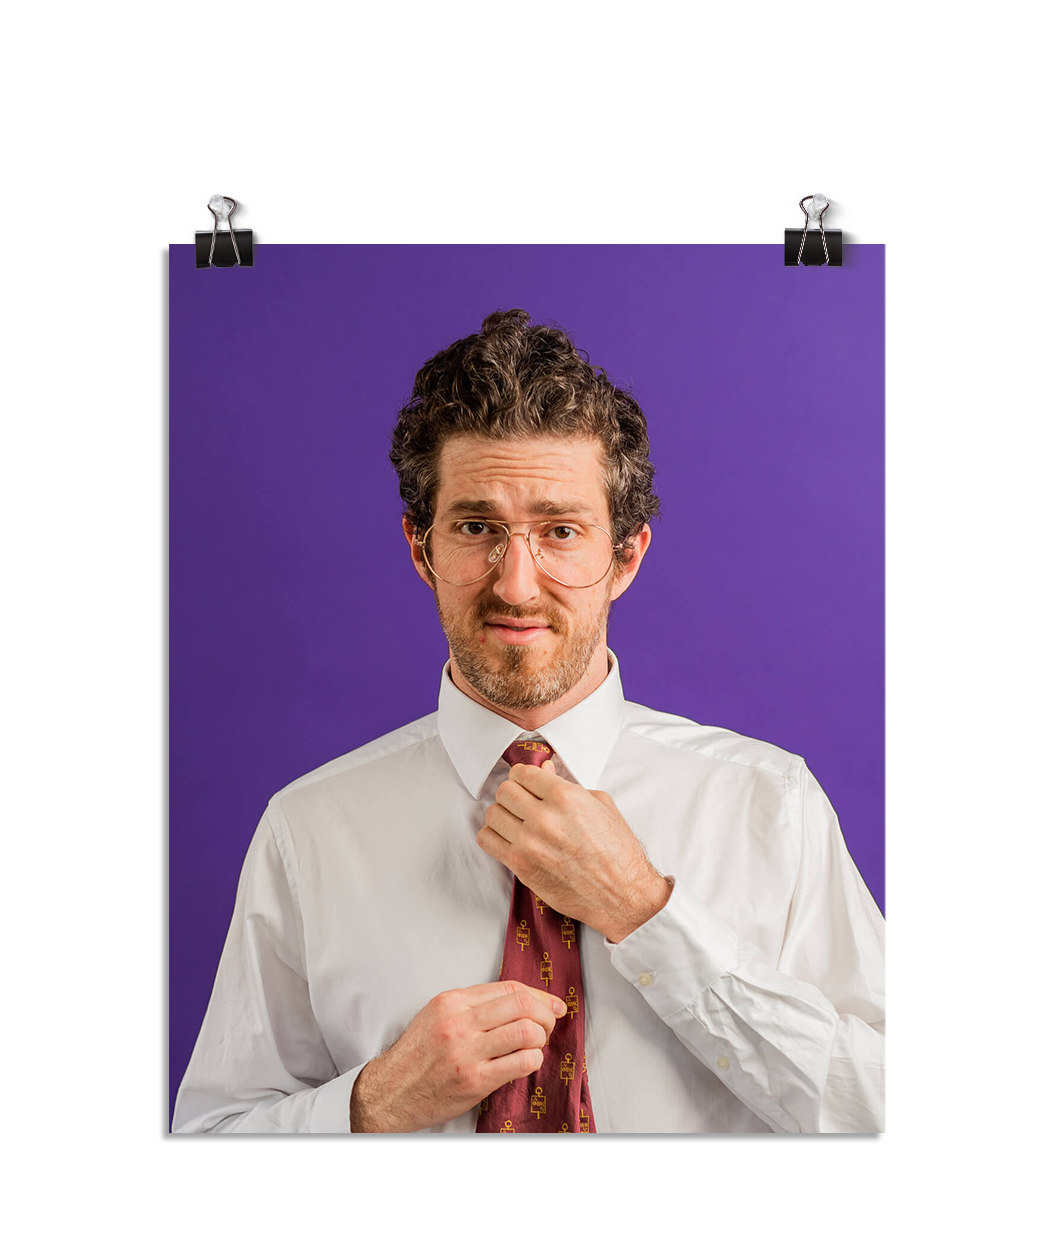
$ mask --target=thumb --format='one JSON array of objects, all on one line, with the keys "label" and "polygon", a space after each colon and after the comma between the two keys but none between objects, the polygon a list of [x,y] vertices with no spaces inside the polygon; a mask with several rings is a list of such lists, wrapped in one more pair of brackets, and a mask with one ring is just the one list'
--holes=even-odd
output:
[{"label": "thumb", "polygon": [[542,768],[550,771],[554,774],[557,773],[555,765],[552,759],[548,759],[543,763]]}]

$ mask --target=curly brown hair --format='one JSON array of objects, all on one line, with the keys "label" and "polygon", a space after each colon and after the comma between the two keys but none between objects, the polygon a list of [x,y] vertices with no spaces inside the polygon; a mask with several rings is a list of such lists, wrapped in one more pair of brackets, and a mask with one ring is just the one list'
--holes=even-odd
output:
[{"label": "curly brown hair", "polygon": [[443,443],[453,435],[474,435],[498,439],[550,436],[595,438],[600,441],[618,567],[630,559],[624,544],[661,509],[653,487],[654,468],[650,461],[646,420],[635,398],[612,383],[604,371],[591,365],[561,328],[530,324],[526,311],[496,311],[483,321],[481,332],[460,339],[427,361],[417,374],[410,399],[400,411],[389,456],[398,473],[406,514],[421,539],[432,522],[439,479],[439,457]]}]

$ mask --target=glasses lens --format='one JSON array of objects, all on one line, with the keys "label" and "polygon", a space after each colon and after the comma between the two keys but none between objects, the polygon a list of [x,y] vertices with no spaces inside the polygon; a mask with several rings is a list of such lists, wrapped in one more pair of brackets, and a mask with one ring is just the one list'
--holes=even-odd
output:
[{"label": "glasses lens", "polygon": [[611,566],[613,555],[611,539],[605,531],[590,525],[561,522],[547,522],[534,528],[530,536],[534,558],[545,573],[568,586],[579,587],[594,585],[605,577]]},{"label": "glasses lens", "polygon": [[436,576],[445,581],[455,584],[469,584],[486,576],[503,554],[508,538],[507,532],[501,525],[481,520],[461,520],[431,526],[426,540],[428,561]]}]

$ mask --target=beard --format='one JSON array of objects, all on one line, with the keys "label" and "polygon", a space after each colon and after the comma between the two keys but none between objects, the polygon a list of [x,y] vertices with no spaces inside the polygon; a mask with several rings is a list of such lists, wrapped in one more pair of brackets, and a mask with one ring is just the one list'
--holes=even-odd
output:
[{"label": "beard", "polygon": [[[541,608],[527,609],[498,604],[487,598],[469,614],[466,626],[445,617],[435,589],[435,598],[440,621],[454,659],[466,681],[494,707],[515,711],[527,711],[548,706],[566,694],[584,677],[608,625],[612,601],[606,598],[595,618],[581,629],[572,631],[569,622],[559,611]],[[534,644],[503,644],[500,663],[491,661],[485,645],[480,642],[477,629],[492,616],[505,616],[514,618],[547,617],[552,630],[561,636],[557,650],[548,662],[533,663]]]}]

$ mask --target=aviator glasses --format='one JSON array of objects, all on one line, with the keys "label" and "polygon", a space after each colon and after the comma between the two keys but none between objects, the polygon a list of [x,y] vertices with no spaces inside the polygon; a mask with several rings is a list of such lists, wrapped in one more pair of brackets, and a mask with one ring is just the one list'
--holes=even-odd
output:
[{"label": "aviator glasses", "polygon": [[614,543],[611,534],[601,527],[584,523],[554,520],[538,522],[525,532],[514,531],[507,522],[477,518],[465,518],[431,525],[421,543],[426,565],[438,579],[452,585],[469,585],[482,580],[502,561],[513,539],[523,538],[536,565],[547,577],[567,587],[584,588],[596,585],[608,575],[614,562]]}]

